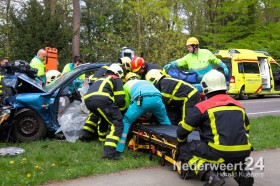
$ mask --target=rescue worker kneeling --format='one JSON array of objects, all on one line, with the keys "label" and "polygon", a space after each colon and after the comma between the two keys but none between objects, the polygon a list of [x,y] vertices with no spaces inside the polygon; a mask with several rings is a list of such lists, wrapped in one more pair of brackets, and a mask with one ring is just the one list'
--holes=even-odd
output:
[{"label": "rescue worker kneeling", "polygon": [[123,129],[122,115],[120,109],[125,107],[124,95],[122,79],[123,75],[123,71],[121,67],[117,64],[112,64],[108,69],[106,75],[100,78],[93,82],[84,98],[86,106],[91,113],[90,120],[92,122],[86,122],[83,128],[80,138],[83,141],[89,141],[94,139],[94,135],[97,136],[97,128],[98,130],[99,139],[105,140],[105,143],[103,157],[105,159],[114,159],[116,160],[121,158],[120,154],[116,152],[116,147],[122,133]]},{"label": "rescue worker kneeling", "polygon": [[169,118],[171,121],[172,125],[176,125],[177,126],[179,122],[183,123],[185,122],[186,114],[189,110],[191,108],[200,101],[200,96],[198,90],[190,84],[181,80],[176,79],[171,77],[168,77],[162,74],[161,75],[161,71],[156,69],[152,69],[147,73],[145,77],[147,81],[149,81],[154,84],[156,88],[160,91],[163,99],[163,101],[166,107]]},{"label": "rescue worker kneeling", "polygon": [[121,138],[122,139],[118,142],[117,149],[118,152],[123,152],[124,150],[126,140],[129,129],[133,122],[137,120],[139,117],[148,112],[151,112],[155,116],[157,120],[160,124],[164,124],[171,125],[170,121],[167,116],[165,106],[162,101],[162,97],[158,89],[149,82],[144,80],[137,80],[138,75],[130,72],[126,77],[126,82],[124,86],[126,106],[128,108],[125,114],[123,119],[124,127]]},{"label": "rescue worker kneeling", "polygon": [[[226,182],[215,174],[217,170],[213,170],[213,166],[208,166],[212,164],[240,164],[244,163],[246,157],[249,157],[251,152],[251,145],[249,141],[249,130],[250,126],[248,118],[242,105],[237,101],[226,94],[226,83],[224,75],[216,70],[212,70],[205,74],[201,82],[204,93],[208,99],[195,105],[191,112],[187,112],[186,123],[178,125],[177,132],[179,159],[181,162],[186,163],[182,171],[186,174],[181,176],[186,179],[191,173],[199,176],[201,180],[209,180],[205,185],[222,185]],[[253,185],[254,179],[249,171],[244,170],[244,167],[240,168],[237,173],[233,175],[236,181],[241,185]],[[187,135],[196,128],[201,129],[201,141],[195,141],[187,142]]]}]

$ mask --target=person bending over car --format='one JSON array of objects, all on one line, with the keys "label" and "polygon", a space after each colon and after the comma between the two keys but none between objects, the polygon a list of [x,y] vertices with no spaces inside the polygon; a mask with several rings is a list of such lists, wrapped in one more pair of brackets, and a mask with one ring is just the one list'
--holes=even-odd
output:
[{"label": "person bending over car", "polygon": [[117,64],[112,64],[108,69],[105,76],[102,77],[93,82],[88,91],[84,97],[86,107],[87,107],[91,114],[90,119],[91,122],[87,122],[83,128],[80,138],[83,141],[90,141],[95,138],[93,137],[98,135],[102,138],[106,138],[104,146],[103,159],[113,159],[115,160],[120,159],[119,153],[116,152],[116,147],[119,140],[121,136],[123,128],[123,121],[122,123],[123,116],[119,108],[124,108],[125,106],[123,86],[122,80],[123,72],[122,68]]},{"label": "person bending over car", "polygon": [[[195,105],[192,109],[192,111],[187,113],[186,122],[178,125],[177,132],[179,159],[181,162],[185,162],[187,166],[182,170],[187,172],[183,177],[184,178],[191,174],[194,174],[199,176],[201,180],[208,180],[207,185],[222,185],[226,182],[219,177],[215,170],[208,165],[215,164],[224,164],[226,165],[231,164],[244,163],[246,157],[249,157],[251,152],[251,145],[249,139],[249,134],[250,124],[244,108],[240,103],[226,94],[226,81],[224,75],[216,70],[212,70],[205,74],[201,82],[204,94],[206,94],[207,100],[201,102]],[[241,185],[253,185],[254,180],[250,172],[239,166],[239,170],[237,170],[234,179]],[[187,137],[195,128],[199,128],[201,132],[201,141],[195,141],[187,142]]]}]

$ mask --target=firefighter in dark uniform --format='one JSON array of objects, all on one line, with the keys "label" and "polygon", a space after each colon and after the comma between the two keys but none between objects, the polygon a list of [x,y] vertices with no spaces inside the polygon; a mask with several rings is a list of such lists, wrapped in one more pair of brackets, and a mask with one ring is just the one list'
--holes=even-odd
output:
[{"label": "firefighter in dark uniform", "polygon": [[123,116],[121,113],[120,109],[125,107],[125,99],[124,101],[125,94],[123,90],[123,84],[121,79],[123,78],[123,70],[119,65],[114,63],[108,69],[106,75],[96,80],[90,87],[87,93],[84,97],[85,103],[88,109],[91,113],[90,119],[91,123],[86,123],[83,128],[82,133],[80,137],[81,140],[87,140],[90,136],[89,134],[93,135],[97,135],[97,128],[98,130],[99,137],[105,139],[103,158],[110,159],[119,159],[120,155],[116,151],[116,147],[122,133],[123,127],[123,121],[122,123]]},{"label": "firefighter in dark uniform", "polygon": [[[217,165],[226,164],[224,165],[233,164],[244,162],[246,157],[249,157],[251,152],[251,145],[249,141],[249,130],[250,126],[248,118],[242,105],[237,101],[226,94],[226,81],[224,75],[216,70],[212,70],[205,74],[201,82],[204,94],[206,94],[207,100],[204,101],[197,104],[193,107],[192,111],[187,113],[186,123],[178,125],[177,132],[179,159],[183,162],[187,163],[188,170],[183,170],[182,172],[187,171],[187,174],[183,175],[184,179],[191,172],[199,176],[201,180],[208,180],[207,185],[222,185],[226,182],[216,174],[216,171],[208,165],[219,164]],[[240,185],[253,185],[254,179],[249,171],[240,169],[235,179]],[[199,128],[201,131],[201,141],[195,141],[187,142],[187,137],[195,128]]]},{"label": "firefighter in dark uniform", "polygon": [[141,57],[134,56],[136,57],[132,58],[131,63],[131,68],[132,72],[136,73],[140,75],[142,80],[145,80],[145,76],[150,70],[155,69],[162,70],[163,68],[155,64],[150,63],[143,61],[145,60]]},{"label": "firefighter in dark uniform", "polygon": [[166,106],[167,111],[169,118],[171,121],[172,125],[178,125],[179,121],[181,124],[185,123],[186,114],[190,108],[191,108],[199,102],[200,98],[199,91],[198,93],[197,89],[190,84],[181,80],[175,79],[176,78],[167,77],[160,72],[162,71],[155,69],[151,69],[146,75],[146,80],[151,82],[152,83],[158,88],[162,95],[163,101]]},{"label": "firefighter in dark uniform", "polygon": [[[80,135],[80,140],[89,142],[94,140],[98,137],[100,141],[104,142],[106,138],[106,131],[105,133],[98,130],[98,135],[93,129],[92,131],[90,127],[88,129],[88,126],[100,124],[97,126],[108,126],[105,124],[99,125],[102,123],[106,122],[106,120],[102,119],[102,118],[96,122],[95,121],[96,115],[95,117],[94,113],[89,113],[89,114],[86,120],[84,127],[83,126],[84,132],[83,130],[81,137]],[[100,68],[96,71],[92,77],[89,77],[89,84],[91,85],[93,82],[102,77],[105,76],[105,75],[109,68],[113,63],[108,64],[110,65],[105,65]],[[116,64],[120,65],[122,68],[124,72],[124,73],[123,77],[126,73],[130,72],[130,65],[131,59],[128,57],[123,57],[118,59]],[[125,107],[120,108],[120,109],[124,114],[125,108]],[[106,129],[106,128],[102,130],[108,131]],[[122,95],[115,95],[118,96],[124,96]],[[124,82],[124,78],[122,79]]]}]

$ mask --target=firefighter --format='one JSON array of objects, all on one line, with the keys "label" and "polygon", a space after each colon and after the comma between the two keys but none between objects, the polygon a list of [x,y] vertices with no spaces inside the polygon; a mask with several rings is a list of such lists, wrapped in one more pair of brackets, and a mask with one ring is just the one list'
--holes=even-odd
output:
[{"label": "firefighter", "polygon": [[[249,130],[250,126],[248,118],[242,105],[237,101],[226,94],[226,83],[225,76],[220,72],[216,70],[212,70],[205,74],[201,82],[204,94],[206,94],[207,100],[204,101],[197,104],[193,107],[192,111],[187,113],[186,122],[178,125],[177,134],[179,158],[182,162],[186,162],[190,169],[188,171],[192,172],[203,180],[209,180],[206,185],[222,185],[226,182],[217,176],[210,164],[227,164],[244,163],[246,157],[249,157],[251,152],[251,145],[249,141]],[[236,174],[235,178],[240,185],[252,185],[255,179],[251,176],[250,172],[240,169],[241,173]],[[199,128],[201,132],[201,141],[195,141],[187,142],[188,134],[196,128]]]},{"label": "firefighter", "polygon": [[[83,135],[80,138],[80,140],[85,141],[92,141],[96,139],[97,138],[99,138],[99,141],[104,142],[105,142],[106,137],[106,133],[103,133],[98,130],[98,135],[95,130],[91,130],[90,126],[93,124],[95,125],[96,123],[96,118],[95,114],[90,112],[85,122]],[[120,64],[118,63],[111,63],[109,66],[105,65],[96,71],[92,77],[89,77],[90,83],[91,84],[95,81],[104,76],[105,76],[109,68],[111,65],[113,66],[111,68],[115,67],[115,68],[119,69]],[[108,125],[103,123],[107,121],[101,118],[99,118],[101,119],[97,122],[102,125],[99,126],[106,126]],[[126,108],[125,105],[123,107],[119,108],[122,113],[124,112]],[[123,94],[117,95],[115,96],[120,96],[122,99],[124,95],[124,92]],[[101,131],[107,131],[106,127],[105,129],[101,129]],[[115,64],[117,65],[112,65],[113,64]]]},{"label": "firefighter", "polygon": [[84,97],[85,103],[88,109],[92,114],[90,119],[91,123],[87,123],[84,125],[80,139],[85,141],[94,139],[94,135],[99,137],[105,139],[105,143],[103,155],[103,158],[108,159],[120,159],[120,155],[116,151],[116,147],[119,140],[121,136],[123,128],[122,115],[120,109],[125,107],[123,84],[121,79],[123,76],[123,71],[121,67],[117,64],[112,64],[104,76],[96,80],[90,87],[87,93]]},{"label": "firefighter", "polygon": [[121,139],[118,143],[117,147],[117,151],[122,153],[124,150],[126,140],[129,129],[133,122],[137,120],[139,117],[148,112],[152,113],[160,124],[164,124],[171,125],[169,118],[167,116],[165,106],[162,101],[162,97],[158,89],[157,89],[149,82],[145,80],[139,80],[131,77],[137,76],[137,75],[132,76],[128,74],[126,79],[128,80],[124,86],[126,107],[128,108],[125,114],[123,119],[124,127],[122,134]]},{"label": "firefighter", "polygon": [[37,55],[32,59],[30,63],[30,67],[38,69],[38,73],[36,79],[40,80],[44,84],[46,83],[45,66],[47,53],[44,49],[40,49],[37,53]]},{"label": "firefighter", "polygon": [[187,67],[190,73],[191,72],[196,72],[198,75],[198,81],[200,82],[204,74],[208,72],[212,69],[212,64],[218,65],[223,68],[225,74],[228,75],[228,69],[226,65],[212,53],[209,50],[205,49],[200,49],[199,47],[199,43],[198,39],[194,37],[190,37],[187,41],[186,45],[189,53],[185,56],[184,57],[171,62],[163,67],[168,70],[171,66],[174,67]]},{"label": "firefighter", "polygon": [[185,124],[186,114],[189,110],[191,108],[200,101],[200,97],[198,90],[190,84],[182,80],[174,79],[176,78],[167,77],[160,72],[159,70],[154,69],[149,71],[146,75],[146,80],[149,81],[154,84],[156,88],[160,91],[163,98],[163,101],[166,106],[167,112],[172,124],[174,125],[178,125],[179,121],[182,125],[184,122]]},{"label": "firefighter", "polygon": [[131,61],[131,68],[132,72],[139,74],[143,80],[145,79],[145,75],[151,70],[153,69],[157,69],[162,70],[162,67],[158,66],[158,65],[145,62],[143,58],[141,57],[135,56]]}]

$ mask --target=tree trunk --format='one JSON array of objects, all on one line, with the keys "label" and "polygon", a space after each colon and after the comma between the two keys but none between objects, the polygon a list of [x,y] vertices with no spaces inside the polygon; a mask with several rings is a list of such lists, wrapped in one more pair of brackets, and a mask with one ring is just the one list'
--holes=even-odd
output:
[{"label": "tree trunk", "polygon": [[80,21],[81,17],[80,6],[80,1],[78,0],[73,0],[73,31],[72,48],[72,57],[76,56],[74,55],[79,55],[80,41]]}]

